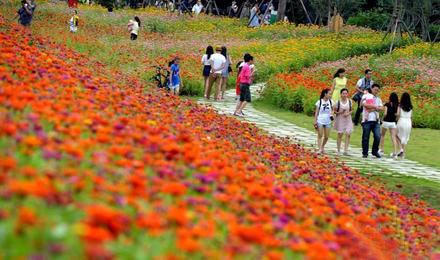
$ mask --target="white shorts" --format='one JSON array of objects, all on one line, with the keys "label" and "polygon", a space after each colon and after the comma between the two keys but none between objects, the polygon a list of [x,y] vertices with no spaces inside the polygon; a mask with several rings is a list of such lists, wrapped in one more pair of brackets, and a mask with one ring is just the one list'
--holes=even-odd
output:
[{"label": "white shorts", "polygon": [[393,129],[397,128],[396,123],[394,122],[387,122],[383,121],[382,124],[382,128],[387,129]]},{"label": "white shorts", "polygon": [[170,89],[176,89],[180,87],[180,84],[176,84],[178,85],[172,85],[171,84]]}]

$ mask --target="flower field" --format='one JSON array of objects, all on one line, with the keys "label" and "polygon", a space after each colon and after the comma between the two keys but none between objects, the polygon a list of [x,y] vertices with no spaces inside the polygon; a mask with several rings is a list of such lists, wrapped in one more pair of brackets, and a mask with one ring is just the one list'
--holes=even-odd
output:
[{"label": "flower field", "polygon": [[434,259],[439,257],[440,241],[440,213],[419,200],[388,191],[380,184],[369,180],[339,162],[315,154],[286,140],[269,136],[254,126],[217,113],[190,101],[148,88],[136,73],[128,74],[55,42],[9,22],[0,15],[0,242],[2,259],[49,259],[53,258],[80,259],[205,259],[249,258],[254,259]]},{"label": "flower field", "polygon": [[347,70],[348,86],[353,95],[357,80],[362,77],[365,69],[369,68],[373,70],[373,79],[384,87],[380,94],[383,101],[387,101],[391,92],[403,93],[408,91],[413,97],[413,101],[416,105],[413,115],[413,124],[417,127],[426,127],[440,130],[440,119],[438,115],[440,111],[440,44],[431,45],[426,43],[419,43],[395,50],[392,54],[382,56],[364,55],[337,61],[321,63],[297,73],[281,73],[273,76],[263,94],[264,99],[275,105],[298,112],[304,112],[312,116],[314,109],[314,105],[322,89],[331,87],[333,75],[338,68],[343,68]]},{"label": "flower field", "polygon": [[[203,90],[200,59],[207,45],[224,45],[228,47],[234,63],[242,59],[244,52],[251,52],[256,58],[257,80],[264,81],[276,73],[296,71],[319,62],[337,60],[347,57],[369,53],[382,53],[388,48],[389,42],[382,42],[382,34],[371,30],[347,26],[338,36],[328,33],[325,27],[309,26],[298,26],[286,24],[265,27],[258,30],[246,27],[244,23],[236,19],[214,18],[203,16],[194,19],[178,17],[161,10],[149,9],[142,11],[122,10],[110,15],[103,8],[95,6],[79,6],[80,23],[78,33],[73,34],[68,31],[69,10],[65,4],[56,4],[42,1],[33,22],[32,31],[38,35],[52,39],[91,57],[108,66],[119,69],[125,74],[137,77],[146,82],[156,73],[153,65],[164,65],[177,55],[181,58],[183,78],[182,94],[191,95],[201,95]],[[137,14],[142,21],[141,33],[137,42],[131,42],[126,28],[127,21]],[[18,8],[18,1],[14,4],[5,4],[0,13],[7,16],[16,12]],[[229,85],[234,86],[235,81],[231,76]]]}]

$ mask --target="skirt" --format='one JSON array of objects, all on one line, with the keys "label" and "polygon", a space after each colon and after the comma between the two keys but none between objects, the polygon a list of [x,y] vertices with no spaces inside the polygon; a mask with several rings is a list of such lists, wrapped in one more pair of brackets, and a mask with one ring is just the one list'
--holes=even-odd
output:
[{"label": "skirt", "polygon": [[397,124],[397,135],[400,140],[402,144],[406,145],[407,144],[409,140],[412,127],[412,124],[411,119],[405,118],[400,118]]},{"label": "skirt", "polygon": [[203,69],[203,75],[204,77],[208,77],[210,76],[211,66],[209,65],[205,65]]},{"label": "skirt", "polygon": [[351,134],[353,131],[353,124],[351,115],[346,117],[342,116],[343,115],[339,115],[335,117],[334,128],[338,133]]}]

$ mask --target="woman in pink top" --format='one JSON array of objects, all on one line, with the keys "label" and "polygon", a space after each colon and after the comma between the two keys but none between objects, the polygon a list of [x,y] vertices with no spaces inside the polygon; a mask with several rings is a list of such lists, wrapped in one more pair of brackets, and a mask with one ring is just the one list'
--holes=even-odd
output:
[{"label": "woman in pink top", "polygon": [[244,115],[242,111],[248,102],[251,102],[251,98],[250,87],[252,74],[251,72],[250,65],[253,64],[253,57],[249,54],[245,54],[244,58],[245,64],[244,64],[240,73],[239,79],[240,85],[240,103],[238,103],[236,109],[234,113],[235,116],[240,116]]}]

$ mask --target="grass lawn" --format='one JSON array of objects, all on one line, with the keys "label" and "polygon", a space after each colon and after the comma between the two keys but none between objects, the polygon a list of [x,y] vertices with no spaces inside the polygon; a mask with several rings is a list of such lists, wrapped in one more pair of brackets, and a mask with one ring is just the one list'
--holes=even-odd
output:
[{"label": "grass lawn", "polygon": [[[409,197],[413,196],[418,193],[419,198],[425,201],[434,208],[440,209],[440,184],[436,182],[414,177],[399,175],[379,175],[367,175],[368,178],[376,179],[384,183],[390,190],[399,192]],[[417,129],[412,131],[406,158],[440,169],[440,161],[436,152],[438,141],[434,140],[440,140],[440,130],[426,129]],[[252,103],[254,108],[280,119],[290,122],[313,131],[313,118],[301,113],[296,113],[278,108],[259,100]],[[361,142],[361,136],[362,130],[358,125],[353,134],[350,144],[360,150]],[[385,141],[385,152],[388,153],[391,151],[391,141],[388,135]],[[332,132],[330,137],[336,140],[337,136],[336,132]]]},{"label": "grass lawn", "polygon": [[[412,129],[410,140],[408,146],[406,157],[408,159],[419,162],[426,165],[440,169],[440,163],[439,156],[437,153],[438,146],[440,145],[440,130],[415,128],[416,129]],[[259,110],[275,117],[295,124],[301,127],[314,131],[313,122],[314,118],[301,113],[296,113],[279,108],[267,103],[258,100],[252,103],[255,109]],[[361,140],[362,130],[361,126],[356,126],[351,138],[350,145],[361,150]],[[387,157],[392,151],[391,136],[387,133],[385,140],[385,153]],[[334,131],[331,132],[331,138],[337,140],[337,133]],[[370,139],[370,146],[372,142]]]}]

